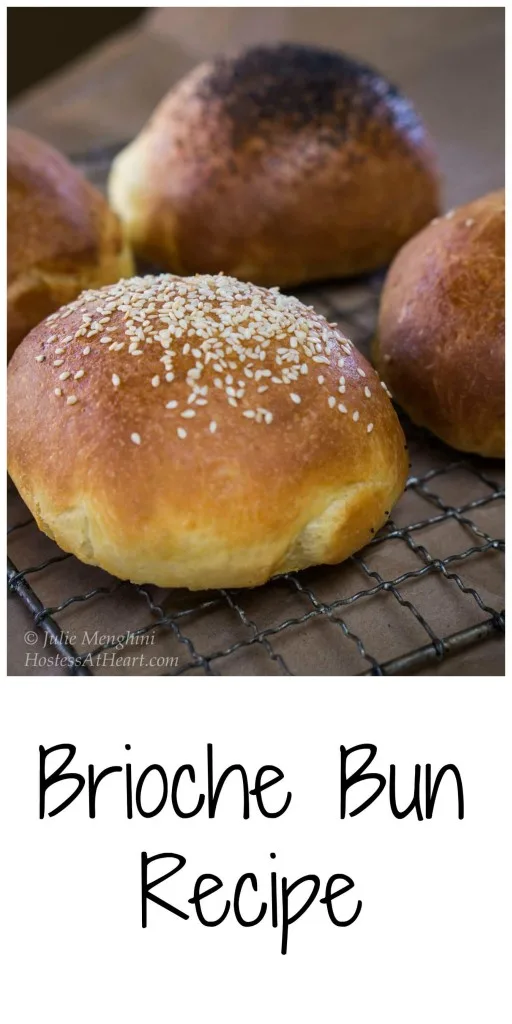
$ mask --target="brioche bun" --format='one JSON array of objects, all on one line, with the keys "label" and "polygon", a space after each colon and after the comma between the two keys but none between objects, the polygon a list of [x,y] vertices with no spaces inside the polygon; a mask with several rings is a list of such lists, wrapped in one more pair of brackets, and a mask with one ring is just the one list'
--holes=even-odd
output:
[{"label": "brioche bun", "polygon": [[393,263],[383,289],[374,356],[376,365],[392,393],[414,422],[429,429],[454,448],[490,457],[503,457],[505,453],[505,267],[504,257],[505,198],[501,189],[464,206],[433,222],[403,248]]},{"label": "brioche bun", "polygon": [[135,252],[156,266],[182,274],[224,272],[259,284],[290,286],[309,280],[359,274],[386,265],[402,244],[439,212],[438,181],[431,143],[413,106],[379,73],[339,53],[295,45],[258,47],[233,58],[223,57],[200,66],[170,90],[138,137],[114,161],[109,184],[110,202],[123,221]]},{"label": "brioche bun", "polygon": [[38,138],[18,129],[8,128],[7,204],[8,232],[7,266],[8,272],[7,310],[8,316],[8,357],[31,328],[64,303],[73,299],[86,287],[95,287],[118,280],[120,276],[133,274],[133,264],[116,215],[111,211],[102,195],[58,152]]},{"label": "brioche bun", "polygon": [[76,557],[136,582],[195,589],[262,584],[273,575],[315,564],[339,562],[367,542],[383,523],[404,488],[407,465],[403,434],[394,410],[374,370],[336,327],[296,299],[221,276],[184,278],[166,275],[137,278],[85,294],[35,328],[17,350],[9,366],[8,441],[10,475],[41,529]]}]

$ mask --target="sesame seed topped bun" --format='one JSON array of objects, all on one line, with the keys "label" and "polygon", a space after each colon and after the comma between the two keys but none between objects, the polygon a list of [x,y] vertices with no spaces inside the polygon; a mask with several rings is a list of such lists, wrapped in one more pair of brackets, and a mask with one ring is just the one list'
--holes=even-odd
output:
[{"label": "sesame seed topped bun", "polygon": [[382,295],[374,357],[377,367],[398,401],[417,424],[425,426],[455,448],[489,457],[503,458],[505,453],[505,194],[501,190],[486,195],[435,220],[401,250],[390,269]]},{"label": "sesame seed topped bun", "polygon": [[109,208],[104,198],[65,157],[39,138],[16,128],[9,128],[7,151],[7,270],[8,356],[25,336],[41,319],[78,295],[85,287],[101,287],[133,272],[133,263],[118,218]]},{"label": "sesame seed topped bun", "polygon": [[340,53],[307,46],[285,45],[274,47],[262,46],[200,65],[169,91],[137,138],[114,161],[109,186],[110,201],[124,222],[135,251],[161,268],[183,274],[221,271],[254,283],[288,286],[310,280],[359,274],[386,265],[403,243],[435,216],[439,208],[439,187],[434,150],[423,124],[411,103],[377,71]]},{"label": "sesame seed topped bun", "polygon": [[130,279],[97,291],[88,291],[37,326],[17,350],[9,366],[8,437],[10,475],[43,531],[81,559],[135,582],[194,588],[259,585],[273,575],[319,563],[337,563],[365,544],[385,520],[404,487],[407,466],[404,439],[396,414],[376,373],[336,326],[295,298],[219,275],[186,278],[164,275]]}]

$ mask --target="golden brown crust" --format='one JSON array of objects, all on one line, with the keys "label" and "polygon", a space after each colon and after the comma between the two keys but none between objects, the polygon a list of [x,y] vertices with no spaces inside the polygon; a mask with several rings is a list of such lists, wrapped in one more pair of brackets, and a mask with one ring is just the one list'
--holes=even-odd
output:
[{"label": "golden brown crust", "polygon": [[377,339],[374,349],[375,363],[396,399],[416,423],[426,426],[452,447],[490,457],[503,457],[505,452],[505,334],[504,249],[505,201],[502,189],[474,201],[435,221],[405,246],[397,256],[389,272],[382,295]]},{"label": "golden brown crust", "polygon": [[133,273],[133,264],[117,217],[109,208],[103,196],[59,153],[43,141],[19,129],[8,128],[8,253],[7,258],[8,280],[8,356],[33,326],[61,305],[75,298],[83,288],[99,286]]},{"label": "golden brown crust", "polygon": [[382,524],[404,488],[407,464],[403,436],[397,417],[374,371],[337,328],[297,300],[222,277],[185,279],[165,275],[138,279],[89,294],[32,331],[16,352],[9,366],[8,441],[10,474],[41,528],[66,549],[124,579],[193,588],[260,585],[273,574],[321,562],[338,562],[363,545]]},{"label": "golden brown crust", "polygon": [[223,271],[254,283],[292,285],[308,280],[362,273],[387,264],[399,247],[439,211],[439,187],[431,142],[411,105],[380,74],[340,54],[299,46],[252,49],[236,58],[223,58],[204,64],[181,81],[163,100],[140,135],[114,162],[109,187],[110,201],[123,220],[136,253],[156,264],[182,274]]}]

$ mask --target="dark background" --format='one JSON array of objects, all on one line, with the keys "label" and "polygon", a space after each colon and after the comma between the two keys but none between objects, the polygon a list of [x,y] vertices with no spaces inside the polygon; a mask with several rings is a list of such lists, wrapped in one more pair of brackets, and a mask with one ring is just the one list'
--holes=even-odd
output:
[{"label": "dark background", "polygon": [[[50,7],[34,8],[11,8],[7,9],[8,55],[8,101],[28,88],[81,55],[97,43],[140,19],[148,8],[54,8]],[[30,32],[26,30],[30,23]]]}]

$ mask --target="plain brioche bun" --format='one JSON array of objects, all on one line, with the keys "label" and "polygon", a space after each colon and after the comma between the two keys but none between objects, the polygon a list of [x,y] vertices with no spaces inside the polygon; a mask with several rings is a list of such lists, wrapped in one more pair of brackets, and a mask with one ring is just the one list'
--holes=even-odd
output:
[{"label": "plain brioche bun", "polygon": [[359,274],[386,265],[403,243],[438,213],[438,183],[431,143],[412,105],[379,73],[339,53],[297,45],[254,48],[234,58],[221,58],[198,67],[178,84],[160,104],[142,133],[114,161],[109,186],[110,201],[124,222],[135,252],[156,266],[182,274],[223,272],[260,284],[290,286],[309,280]]},{"label": "plain brioche bun", "polygon": [[377,367],[393,394],[415,423],[426,427],[454,448],[490,457],[503,457],[505,453],[505,257],[504,249],[505,207],[504,191],[497,191],[464,206],[433,222],[402,249],[392,265],[383,289],[374,357]]},{"label": "plain brioche bun", "polygon": [[104,199],[65,158],[42,140],[18,129],[8,128],[7,204],[8,232],[7,269],[8,357],[31,328],[64,303],[72,300],[86,287],[98,287],[133,273],[133,264],[117,218]]},{"label": "plain brioche bun", "polygon": [[385,520],[404,487],[407,465],[404,438],[395,411],[374,370],[336,327],[296,299],[221,276],[184,278],[164,275],[138,278],[85,294],[35,328],[16,351],[9,367],[8,440],[10,475],[41,529],[66,550],[119,576],[136,582],[195,589],[262,584],[272,575],[322,562],[337,563],[366,543]]}]

